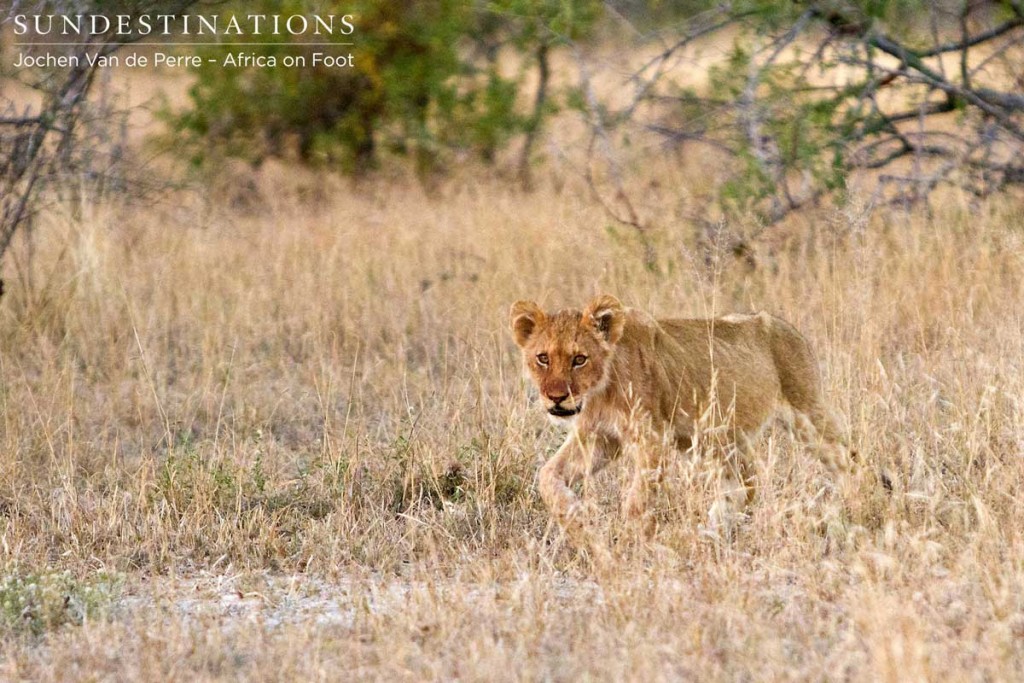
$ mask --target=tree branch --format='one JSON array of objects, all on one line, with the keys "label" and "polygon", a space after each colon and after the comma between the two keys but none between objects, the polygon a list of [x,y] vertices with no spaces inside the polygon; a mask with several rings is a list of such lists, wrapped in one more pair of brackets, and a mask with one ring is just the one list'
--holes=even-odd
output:
[{"label": "tree branch", "polygon": [[950,42],[935,46],[929,49],[916,52],[917,56],[922,59],[936,56],[947,53],[958,52],[985,43],[1023,26],[1024,26],[1024,18],[1016,17],[994,28],[971,37],[964,36],[960,41]]}]

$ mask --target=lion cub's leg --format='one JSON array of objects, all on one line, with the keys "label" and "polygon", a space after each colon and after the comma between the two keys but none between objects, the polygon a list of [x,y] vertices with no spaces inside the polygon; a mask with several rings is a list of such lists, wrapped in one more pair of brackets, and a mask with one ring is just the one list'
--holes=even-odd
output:
[{"label": "lion cub's leg", "polygon": [[622,513],[626,518],[645,522],[644,527],[645,533],[649,534],[653,530],[647,522],[646,517],[650,501],[656,486],[662,479],[661,459],[659,449],[653,448],[646,448],[641,444],[631,444],[630,450],[634,468],[634,474],[630,485],[622,496]]},{"label": "lion cub's leg", "polygon": [[617,441],[607,436],[598,434],[581,434],[573,430],[556,453],[541,469],[538,476],[538,486],[541,496],[553,517],[577,547],[589,550],[599,562],[609,560],[607,548],[598,542],[593,527],[593,521],[584,503],[573,491],[571,487],[587,476],[597,472],[618,455],[619,445]]},{"label": "lion cub's leg", "polygon": [[630,454],[634,469],[633,477],[631,483],[622,496],[622,514],[628,519],[640,522],[644,535],[649,536],[654,532],[653,520],[649,514],[650,501],[664,476],[664,463],[667,455],[674,447],[674,443],[668,443],[647,426],[638,426],[631,431],[625,447]]},{"label": "lion cub's leg", "polygon": [[819,404],[802,410],[794,406],[794,423],[800,439],[812,449],[820,460],[834,472],[849,473],[854,471],[855,465],[852,453],[843,434],[836,423],[835,419],[823,405]]},{"label": "lion cub's leg", "polygon": [[726,450],[723,460],[722,469],[717,495],[708,512],[709,529],[718,536],[730,537],[737,522],[743,518],[746,509],[755,494],[755,470],[753,454],[753,440],[745,434],[739,434],[733,447]]},{"label": "lion cub's leg", "polygon": [[770,338],[773,357],[780,383],[783,398],[794,409],[795,427],[802,440],[815,450],[819,458],[834,471],[849,472],[854,469],[852,454],[845,438],[823,398],[822,383],[814,353],[806,339],[790,325],[778,319],[770,319]]}]

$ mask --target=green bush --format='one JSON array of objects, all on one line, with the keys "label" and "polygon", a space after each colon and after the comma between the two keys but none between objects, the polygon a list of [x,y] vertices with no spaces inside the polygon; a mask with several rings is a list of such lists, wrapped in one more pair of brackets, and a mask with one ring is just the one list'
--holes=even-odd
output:
[{"label": "green bush", "polygon": [[[414,3],[398,3],[387,0],[358,0],[351,2],[292,0],[283,3],[264,0],[238,8],[239,13],[354,15],[355,34],[316,37],[354,45],[334,48],[302,46],[303,37],[275,36],[281,45],[253,45],[244,51],[277,58],[277,68],[224,68],[223,59],[240,48],[218,47],[207,50],[190,95],[190,110],[167,115],[176,144],[187,141],[193,163],[203,164],[212,153],[242,158],[256,165],[270,157],[293,158],[309,164],[330,165],[356,174],[374,167],[383,151],[413,158],[418,170],[426,172],[436,168],[440,154],[447,150],[469,151],[490,162],[517,135],[536,130],[551,108],[545,92],[531,113],[525,109],[523,86],[526,73],[541,59],[546,70],[547,47],[584,35],[599,16],[597,0],[500,0],[470,3],[459,0],[424,0]],[[316,51],[353,58],[351,68],[313,66],[311,56]],[[505,75],[498,65],[500,54],[519,53],[514,73]],[[305,66],[284,69],[279,62],[286,55],[306,55]],[[251,41],[266,40],[267,36],[252,36]]]},{"label": "green bush", "polygon": [[118,577],[104,573],[97,574],[91,581],[79,581],[67,572],[22,573],[11,569],[0,576],[0,636],[24,634],[39,635],[68,624],[77,625],[89,618],[100,616],[110,607],[119,592],[120,582]]}]

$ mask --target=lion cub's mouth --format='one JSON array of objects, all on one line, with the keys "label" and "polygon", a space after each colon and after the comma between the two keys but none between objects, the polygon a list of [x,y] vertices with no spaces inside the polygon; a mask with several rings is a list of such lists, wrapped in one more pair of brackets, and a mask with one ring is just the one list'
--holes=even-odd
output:
[{"label": "lion cub's mouth", "polygon": [[566,408],[559,406],[552,407],[548,411],[550,415],[558,417],[571,417],[576,415],[582,410],[582,404],[577,404],[575,408]]}]

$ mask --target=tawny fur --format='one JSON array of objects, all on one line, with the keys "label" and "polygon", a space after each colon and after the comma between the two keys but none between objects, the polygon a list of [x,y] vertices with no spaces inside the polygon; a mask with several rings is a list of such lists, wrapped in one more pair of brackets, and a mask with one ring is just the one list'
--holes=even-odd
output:
[{"label": "tawny fur", "polygon": [[835,470],[850,469],[850,454],[844,438],[823,399],[818,365],[808,342],[789,323],[768,314],[732,315],[715,319],[654,319],[641,311],[625,308],[612,296],[595,297],[583,310],[568,309],[548,314],[533,302],[519,301],[511,307],[510,324],[528,375],[534,380],[546,411],[570,427],[565,443],[539,473],[539,491],[553,516],[575,541],[602,555],[605,551],[594,545],[590,518],[571,486],[624,453],[634,462],[633,482],[623,494],[623,513],[632,518],[644,518],[653,489],[660,480],[664,458],[690,448],[699,430],[710,430],[725,457],[722,496],[709,513],[714,524],[743,507],[754,493],[751,444],[778,407],[787,403],[794,411],[796,427],[805,441],[813,446],[823,461]]}]

